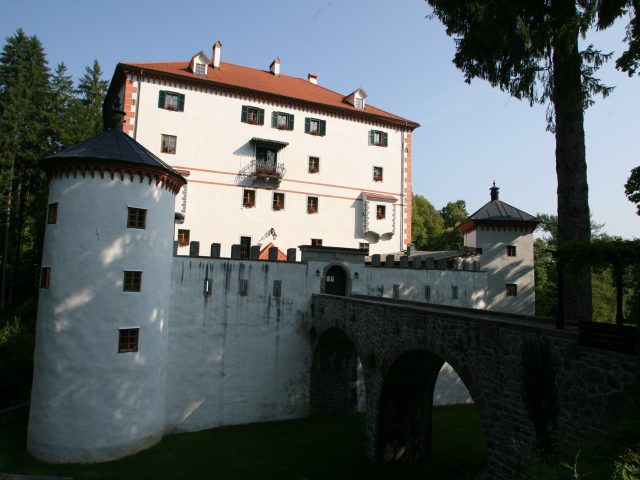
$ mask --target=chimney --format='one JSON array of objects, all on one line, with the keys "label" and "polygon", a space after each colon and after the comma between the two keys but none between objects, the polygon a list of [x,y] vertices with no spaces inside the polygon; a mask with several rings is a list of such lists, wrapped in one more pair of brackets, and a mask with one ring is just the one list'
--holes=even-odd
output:
[{"label": "chimney", "polygon": [[221,51],[222,45],[220,41],[216,41],[216,42],[213,47],[212,64],[213,68],[220,68]]},{"label": "chimney", "polygon": [[316,73],[311,72],[311,73],[308,74],[308,81],[313,84],[317,84],[317,78],[318,78]]},{"label": "chimney", "polygon": [[491,199],[492,201],[496,201],[499,200],[499,188],[495,186],[495,182],[494,180],[493,185],[490,189],[491,195]]},{"label": "chimney", "polygon": [[270,66],[270,70],[275,76],[279,76],[280,72],[280,61],[279,57],[276,57]]}]

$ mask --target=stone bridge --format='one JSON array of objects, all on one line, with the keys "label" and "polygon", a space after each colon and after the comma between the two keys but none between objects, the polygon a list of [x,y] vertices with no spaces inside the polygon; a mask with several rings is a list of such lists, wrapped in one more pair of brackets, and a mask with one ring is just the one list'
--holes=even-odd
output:
[{"label": "stone bridge", "polygon": [[[366,393],[366,453],[372,461],[412,461],[428,459],[431,445],[431,423],[434,386],[441,366],[446,361],[456,370],[473,398],[482,423],[487,455],[487,479],[508,479],[518,478],[546,432],[557,442],[575,444],[590,434],[600,432],[616,414],[635,404],[640,384],[640,357],[586,347],[579,345],[577,328],[569,326],[563,330],[556,330],[551,322],[538,318],[369,297],[349,297],[320,294],[313,297],[311,331],[313,354],[310,396],[311,413],[318,415],[354,412],[356,401],[355,385],[357,360],[362,362]],[[554,422],[535,422],[536,415],[529,415],[525,402],[523,379],[523,348],[525,344],[546,345],[547,358],[551,359],[551,368],[531,369],[545,379],[543,370],[555,370],[555,382],[541,383],[540,390],[555,391],[557,410]]]}]

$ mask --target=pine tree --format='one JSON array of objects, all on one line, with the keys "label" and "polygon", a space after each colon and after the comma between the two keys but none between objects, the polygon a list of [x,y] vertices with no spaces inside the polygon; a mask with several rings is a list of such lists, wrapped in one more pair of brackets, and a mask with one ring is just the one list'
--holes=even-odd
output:
[{"label": "pine tree", "polygon": [[81,130],[84,134],[84,138],[93,136],[103,131],[102,106],[108,87],[108,82],[101,79],[102,72],[98,61],[94,60],[93,65],[85,67],[85,73],[79,82],[77,92],[80,98],[80,116],[79,121],[82,126]]},{"label": "pine tree", "polygon": [[1,307],[11,302],[13,292],[18,294],[33,287],[33,265],[39,263],[40,252],[38,227],[44,223],[42,219],[44,212],[43,198],[46,187],[45,177],[36,164],[51,151],[51,92],[49,82],[49,70],[43,48],[37,37],[27,35],[20,28],[16,34],[8,38],[0,56],[0,162],[2,169],[0,176],[3,239],[0,302]]},{"label": "pine tree", "polygon": [[68,74],[66,65],[63,63],[58,64],[55,71],[51,77],[51,83],[52,95],[51,99],[52,105],[52,148],[56,151],[60,151],[78,142],[77,121],[74,114],[77,110],[76,105],[78,101],[76,97],[72,77]]}]

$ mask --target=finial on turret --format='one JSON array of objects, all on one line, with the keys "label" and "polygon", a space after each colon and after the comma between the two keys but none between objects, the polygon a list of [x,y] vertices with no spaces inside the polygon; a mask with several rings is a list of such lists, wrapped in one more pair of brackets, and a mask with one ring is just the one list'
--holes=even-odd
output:
[{"label": "finial on turret", "polygon": [[109,124],[106,128],[122,130],[123,128],[124,118],[126,113],[121,107],[119,98],[116,98],[109,116]]},{"label": "finial on turret", "polygon": [[500,188],[496,187],[495,180],[493,181],[493,185],[490,189],[491,195],[491,199],[492,201],[496,201],[499,200],[499,189]]}]

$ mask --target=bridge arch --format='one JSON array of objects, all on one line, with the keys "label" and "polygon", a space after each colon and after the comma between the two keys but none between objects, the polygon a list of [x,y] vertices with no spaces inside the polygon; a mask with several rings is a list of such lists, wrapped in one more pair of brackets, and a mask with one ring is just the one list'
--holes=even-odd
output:
[{"label": "bridge arch", "polygon": [[320,333],[313,352],[310,381],[310,414],[315,415],[341,415],[355,412],[357,407],[357,369],[359,357],[355,342],[341,328],[329,328]]},{"label": "bridge arch", "polygon": [[457,372],[470,394],[480,417],[485,438],[488,433],[486,411],[479,389],[469,369],[448,352],[443,351],[429,342],[417,338],[412,341],[397,346],[384,363],[381,370],[382,378],[376,409],[377,417],[367,420],[375,423],[374,429],[368,429],[375,432],[375,456],[379,461],[411,463],[430,459],[432,441],[432,425],[434,390],[442,366],[446,361]]},{"label": "bridge arch", "polygon": [[322,277],[321,288],[321,293],[342,296],[350,296],[351,288],[351,276],[349,268],[344,263],[338,262],[334,262],[325,266]]}]

